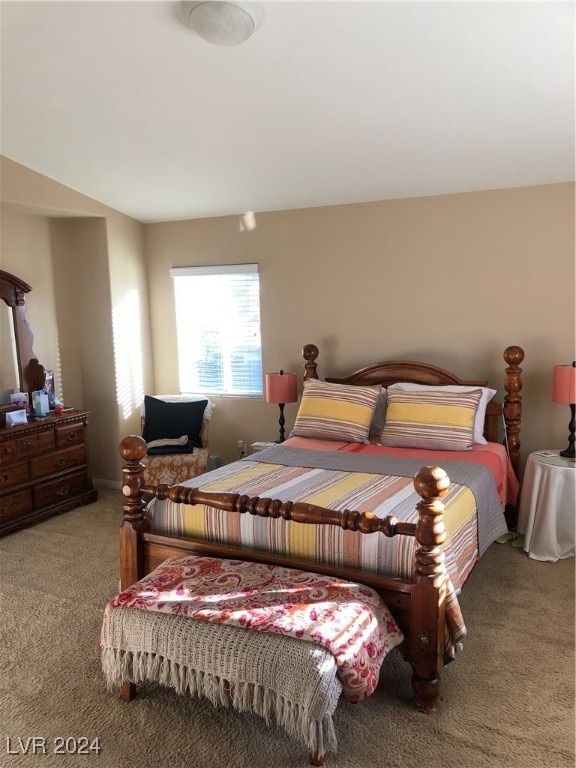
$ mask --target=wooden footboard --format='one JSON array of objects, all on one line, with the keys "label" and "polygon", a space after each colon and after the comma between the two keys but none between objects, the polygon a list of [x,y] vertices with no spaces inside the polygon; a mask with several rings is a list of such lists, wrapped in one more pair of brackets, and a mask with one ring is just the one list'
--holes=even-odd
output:
[{"label": "wooden footboard", "polygon": [[[120,531],[121,585],[123,589],[143,577],[167,557],[193,553],[218,557],[236,558],[310,570],[366,584],[380,593],[406,637],[402,650],[413,669],[412,684],[417,706],[426,711],[433,711],[438,705],[440,677],[444,661],[447,575],[442,547],[446,535],[443,520],[444,505],[441,500],[451,483],[442,468],[424,467],[418,472],[414,481],[415,489],[422,499],[417,506],[418,523],[402,523],[390,516],[382,520],[371,513],[348,510],[338,511],[304,503],[274,500],[229,493],[208,493],[186,486],[147,486],[143,484],[145,441],[137,436],[128,436],[120,444],[120,453],[125,462],[122,485],[124,520]],[[146,499],[151,497],[189,504],[205,504],[231,513],[257,515],[262,517],[281,518],[307,524],[331,525],[367,534],[391,537],[398,535],[415,536],[416,542],[414,580],[408,581],[386,577],[350,568],[340,568],[243,548],[190,539],[175,539],[150,533],[145,517]],[[131,698],[128,689],[123,697]]]}]

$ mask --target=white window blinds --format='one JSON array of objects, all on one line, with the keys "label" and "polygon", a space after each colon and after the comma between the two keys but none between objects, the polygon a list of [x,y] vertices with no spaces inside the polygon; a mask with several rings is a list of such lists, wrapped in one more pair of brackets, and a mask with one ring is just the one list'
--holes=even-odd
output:
[{"label": "white window blinds", "polygon": [[258,264],[244,264],[212,267],[189,267],[171,268],[170,274],[174,281],[180,385],[181,391],[225,395],[260,396],[262,392],[262,377]]}]

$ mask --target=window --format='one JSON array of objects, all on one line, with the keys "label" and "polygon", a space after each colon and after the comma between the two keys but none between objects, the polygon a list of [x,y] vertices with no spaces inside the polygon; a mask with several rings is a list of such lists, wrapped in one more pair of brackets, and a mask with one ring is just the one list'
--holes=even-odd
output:
[{"label": "window", "polygon": [[171,269],[170,274],[174,280],[180,387],[181,391],[225,395],[262,396],[262,372],[260,326],[259,278],[257,264],[244,264],[212,267],[184,267]]}]

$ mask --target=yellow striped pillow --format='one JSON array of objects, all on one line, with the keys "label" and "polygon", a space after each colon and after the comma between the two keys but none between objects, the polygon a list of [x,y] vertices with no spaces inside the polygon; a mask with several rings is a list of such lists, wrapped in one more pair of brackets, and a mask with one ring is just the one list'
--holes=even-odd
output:
[{"label": "yellow striped pillow", "polygon": [[300,436],[321,439],[364,443],[368,442],[369,429],[381,388],[380,386],[361,386],[345,385],[309,380],[304,383],[303,394],[295,424],[290,436]]},{"label": "yellow striped pillow", "polygon": [[386,422],[382,434],[381,443],[387,446],[441,450],[468,450],[472,449],[475,416],[482,394],[481,389],[466,393],[458,393],[437,391],[433,392],[414,392],[389,389]]}]

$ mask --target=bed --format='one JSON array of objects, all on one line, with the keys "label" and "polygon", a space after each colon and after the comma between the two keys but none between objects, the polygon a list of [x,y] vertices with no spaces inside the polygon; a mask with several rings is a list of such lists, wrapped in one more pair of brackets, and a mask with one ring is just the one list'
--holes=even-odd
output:
[{"label": "bed", "polygon": [[[304,346],[304,391],[294,429],[287,441],[175,487],[144,485],[142,460],[147,446],[139,436],[125,437],[119,449],[124,462],[122,487],[124,517],[120,532],[121,588],[125,590],[169,558],[195,555],[290,567],[352,581],[370,587],[381,596],[405,636],[399,649],[412,668],[412,688],[418,709],[433,712],[438,706],[442,668],[454,658],[466,632],[457,597],[478,558],[496,538],[515,526],[520,454],[522,348],[510,345],[504,352],[505,367],[502,398],[491,398],[486,381],[467,381],[439,367],[414,361],[389,361],[367,366],[345,377],[320,380],[317,373],[318,348],[312,344]],[[451,424],[447,434],[438,429],[436,417],[425,425],[424,445],[411,443],[411,420],[434,409],[439,397],[458,408],[472,409],[474,424],[459,432],[461,424]],[[343,432],[334,422],[334,408],[347,415],[351,397],[353,415],[347,419]],[[356,399],[366,396],[372,409],[366,434],[366,414]],[[123,682],[121,696],[129,701],[136,691],[132,682]],[[315,397],[322,400],[321,414],[306,411]],[[323,402],[323,385],[338,402]],[[356,420],[359,409],[364,420],[359,432]],[[478,415],[483,413],[482,424],[478,435]]]}]

